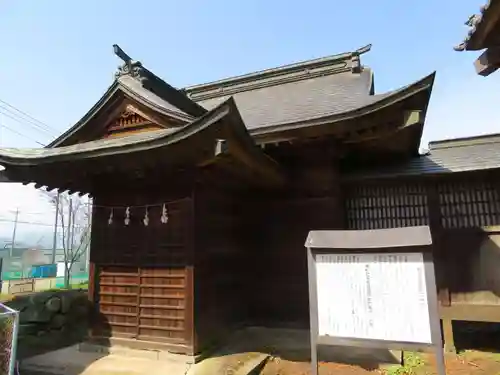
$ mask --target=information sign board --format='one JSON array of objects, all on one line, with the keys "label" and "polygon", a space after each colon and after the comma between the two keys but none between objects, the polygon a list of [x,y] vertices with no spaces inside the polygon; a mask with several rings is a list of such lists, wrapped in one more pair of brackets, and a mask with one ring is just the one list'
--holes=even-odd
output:
[{"label": "information sign board", "polygon": [[313,374],[317,374],[317,345],[340,345],[395,349],[432,349],[436,353],[439,374],[444,374],[444,365],[432,253],[432,241],[428,226],[407,228],[363,231],[310,231],[307,241],[308,255]]}]

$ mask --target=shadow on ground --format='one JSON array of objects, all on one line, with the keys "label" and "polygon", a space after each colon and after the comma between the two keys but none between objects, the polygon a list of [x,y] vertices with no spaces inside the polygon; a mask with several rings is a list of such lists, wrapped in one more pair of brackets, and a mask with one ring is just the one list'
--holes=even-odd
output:
[{"label": "shadow on ground", "polygon": [[[231,335],[221,349],[214,351],[210,357],[234,356],[243,353],[262,353],[269,354],[271,358],[275,357],[294,362],[310,362],[310,348],[309,331],[302,329],[286,329],[255,327],[250,327],[236,332]],[[347,347],[323,347],[319,346],[318,355],[320,361],[348,364],[359,366],[367,370],[375,370],[388,364],[401,364],[401,352],[393,352],[383,349],[367,349]]]},{"label": "shadow on ground", "polygon": [[[75,345],[85,340],[88,334],[89,320],[97,318],[91,315],[90,304],[85,290],[53,290],[15,296],[4,304],[19,311],[18,337],[16,351],[16,359],[22,364],[30,358],[36,358],[45,354]],[[82,367],[86,367],[103,355],[88,356],[88,363],[81,363]],[[38,373],[45,373],[41,369]],[[104,325],[109,325],[104,320]],[[101,317],[101,322],[105,318]]]}]

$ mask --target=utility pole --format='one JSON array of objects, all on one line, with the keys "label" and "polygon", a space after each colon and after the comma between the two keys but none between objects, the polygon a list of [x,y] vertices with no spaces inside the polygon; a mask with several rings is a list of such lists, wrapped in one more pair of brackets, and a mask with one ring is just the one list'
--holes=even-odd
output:
[{"label": "utility pole", "polygon": [[16,208],[15,214],[14,225],[12,236],[12,241],[10,251],[10,258],[12,258],[15,245],[16,233],[18,221],[19,212],[19,208]]},{"label": "utility pole", "polygon": [[69,253],[69,252],[72,248],[72,240],[71,238],[72,226],[73,206],[72,197],[69,198],[68,217],[68,225],[66,233],[67,235],[67,249],[66,247],[68,255]]},{"label": "utility pole", "polygon": [[88,229],[88,235],[87,233],[88,238],[86,246],[87,246],[86,251],[86,258],[85,265],[87,274],[89,272],[90,254],[90,249],[92,225],[92,206],[91,201],[92,203],[90,196],[88,196],[87,203],[88,212],[87,213],[88,219],[87,223]]},{"label": "utility pole", "polygon": [[59,191],[58,190],[55,200],[55,206],[56,204],[55,213],[55,219],[53,237],[53,245],[51,263],[53,264],[57,263],[56,262],[57,239],[58,221],[59,215],[60,195]]},{"label": "utility pole", "polygon": [[72,258],[73,256],[72,250],[73,246],[72,235],[72,230],[73,204],[73,200],[71,196],[69,197],[68,218],[68,227],[66,232],[67,238],[67,242],[64,259],[65,265],[65,287],[69,289],[71,277],[70,272],[73,260]]}]

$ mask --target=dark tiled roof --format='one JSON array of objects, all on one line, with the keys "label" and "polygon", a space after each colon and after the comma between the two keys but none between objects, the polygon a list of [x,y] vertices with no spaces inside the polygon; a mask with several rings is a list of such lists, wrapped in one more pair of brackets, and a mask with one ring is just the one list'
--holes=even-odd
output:
[{"label": "dark tiled roof", "polygon": [[[351,73],[350,71],[311,78],[298,81],[265,87],[239,92],[233,95],[237,105],[248,129],[252,129],[279,125],[312,119],[347,111],[370,102],[374,97],[369,95],[373,75],[369,69],[364,69],[362,73],[358,74]],[[227,99],[228,95],[199,101],[205,108],[210,109]]]},{"label": "dark tiled roof", "polygon": [[390,167],[364,173],[355,173],[348,177],[352,178],[379,178],[405,176],[429,175],[484,170],[495,169],[500,168],[500,134],[491,134],[489,135],[432,142],[430,143],[430,152],[407,162]]},{"label": "dark tiled roof", "polygon": [[[430,76],[413,84],[388,93],[374,95],[374,83],[372,70],[361,65],[360,55],[370,50],[370,45],[356,51],[302,62],[200,85],[193,86],[183,89],[187,96],[207,109],[210,109],[230,97],[234,98],[245,124],[252,134],[265,133],[280,129],[287,125],[294,126],[322,119],[330,119],[334,123],[336,117],[355,112],[385,99],[412,86],[418,86],[425,81],[432,81]],[[431,82],[427,88],[433,87]]]},{"label": "dark tiled roof", "polygon": [[209,97],[216,97],[225,95],[231,93],[250,90],[258,87],[269,86],[284,83],[284,81],[294,81],[304,79],[304,77],[329,74],[341,71],[359,71],[361,66],[360,61],[360,55],[367,52],[371,49],[371,45],[368,45],[355,51],[309,60],[254,72],[203,84],[196,85],[184,88],[183,91],[194,100],[200,101]]},{"label": "dark tiled roof", "polygon": [[148,104],[154,108],[166,114],[177,115],[177,117],[187,120],[193,119],[193,116],[191,116],[155,93],[148,89],[144,88],[140,81],[130,76],[125,75],[118,78],[117,80],[121,89],[128,93],[132,94],[144,100]]},{"label": "dark tiled roof", "polygon": [[500,0],[488,0],[487,3],[480,7],[480,14],[473,14],[464,24],[470,28],[466,36],[462,42],[458,45],[453,48],[457,51],[472,50],[478,50],[486,48],[488,46],[479,45],[475,45],[478,43],[474,43],[474,39],[476,35],[478,30],[484,27],[485,21],[490,15],[492,8],[500,6]]},{"label": "dark tiled roof", "polygon": [[175,117],[186,122],[198,117],[232,97],[248,130],[254,135],[282,130],[286,127],[309,126],[313,121],[322,120],[333,122],[344,116],[354,117],[360,115],[363,109],[370,110],[391,100],[395,100],[407,94],[406,89],[418,90],[421,85],[426,91],[432,88],[433,75],[396,91],[378,95],[374,95],[373,75],[370,69],[362,66],[360,60],[360,55],[368,51],[372,46],[367,46],[355,51],[293,64],[177,90],[135,61],[123,65],[119,71],[115,82],[103,97],[82,120],[51,144],[49,148],[60,145],[71,137],[77,138],[77,132],[84,128],[96,113],[109,102],[117,91],[123,92],[133,99],[165,115]]},{"label": "dark tiled roof", "polygon": [[208,109],[212,108],[228,98],[233,96],[248,129],[254,129],[298,122],[352,110],[362,105],[369,104],[373,99],[373,76],[370,69],[362,67],[360,60],[360,55],[368,51],[372,46],[368,46],[356,51],[292,64],[200,85],[185,88],[184,92],[192,99]]}]

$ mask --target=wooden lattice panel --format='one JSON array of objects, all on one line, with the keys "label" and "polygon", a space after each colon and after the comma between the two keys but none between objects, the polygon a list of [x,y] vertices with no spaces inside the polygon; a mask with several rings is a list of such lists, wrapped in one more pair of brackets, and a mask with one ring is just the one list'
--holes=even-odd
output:
[{"label": "wooden lattice panel", "polygon": [[139,276],[137,268],[131,267],[104,266],[99,268],[99,287],[98,291],[99,315],[99,325],[98,329],[101,335],[106,336],[114,336],[131,338],[136,336],[136,327],[138,323],[138,309],[137,305],[139,289]]},{"label": "wooden lattice panel", "polygon": [[345,187],[347,223],[348,228],[360,230],[367,229],[379,229],[411,226],[428,225],[429,219],[426,192],[424,186],[415,183],[411,184],[396,184],[373,185],[361,183],[357,185],[350,185]]},{"label": "wooden lattice panel", "polygon": [[183,269],[141,269],[141,274],[139,328],[138,335],[140,339],[149,340],[160,339],[165,340],[172,339],[176,341],[183,341],[185,337],[185,305],[186,274]]},{"label": "wooden lattice panel", "polygon": [[457,228],[478,227],[500,225],[500,187],[492,182],[484,181],[469,181],[467,182],[454,182],[440,183],[438,187],[440,206],[441,220],[443,228]]}]

